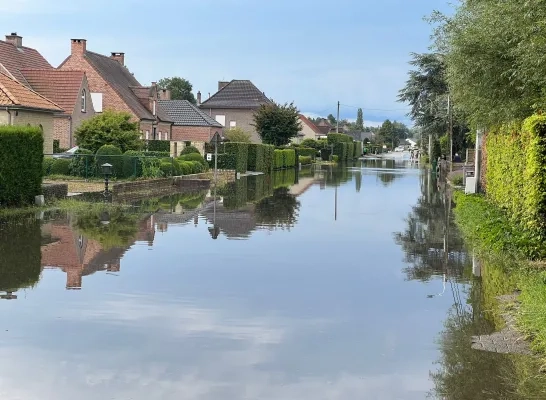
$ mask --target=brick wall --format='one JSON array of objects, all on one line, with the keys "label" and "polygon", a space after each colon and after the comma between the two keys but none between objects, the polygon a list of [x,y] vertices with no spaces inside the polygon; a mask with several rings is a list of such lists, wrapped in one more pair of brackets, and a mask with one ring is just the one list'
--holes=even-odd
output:
[{"label": "brick wall", "polygon": [[[173,124],[167,123],[161,123],[161,122],[157,124],[157,128],[158,134],[160,131],[162,135],[161,138],[163,140],[170,140],[172,135],[171,129],[171,125]],[[167,137],[164,135],[167,134]]]},{"label": "brick wall", "polygon": [[53,121],[53,140],[59,140],[59,146],[62,148],[70,148],[71,143],[70,138],[71,131],[70,126],[71,125],[69,117],[55,117]]},{"label": "brick wall", "polygon": [[[141,121],[140,124],[139,128],[141,132],[142,136],[142,138],[146,140],[146,139],[153,140],[153,122],[151,121]],[[148,138],[146,136],[146,132],[148,132],[149,133]]]},{"label": "brick wall", "polygon": [[237,127],[242,129],[251,133],[251,138],[254,143],[261,143],[261,139],[253,126],[254,122],[253,116],[254,114],[254,110],[232,109],[207,109],[203,108],[202,110],[212,117],[214,120],[219,115],[225,115],[225,125],[226,129],[230,129],[230,121],[235,121]]},{"label": "brick wall", "polygon": [[16,116],[14,111],[12,111],[12,125],[22,125],[41,126],[43,130],[44,140],[44,154],[51,154],[53,151],[53,137],[54,125],[53,121],[54,119],[53,114],[41,112],[29,111],[25,111],[19,110]]},{"label": "brick wall", "polygon": [[[70,148],[76,146],[76,141],[73,135],[79,127],[84,120],[91,118],[95,115],[95,113],[92,102],[91,95],[92,90],[89,87],[88,82],[85,76],[79,91],[80,94],[72,111],[72,117],[71,121],[69,134],[70,142],[66,147]],[[84,89],[86,93],[86,110],[82,112],[81,105],[81,93]]]},{"label": "brick wall", "polygon": [[[170,156],[173,157],[178,157],[186,146],[184,141],[171,141],[170,148]],[[201,155],[205,156],[205,142],[198,142],[192,141],[190,145],[196,147],[199,151]]]},{"label": "brick wall", "polygon": [[179,126],[173,125],[171,139],[174,141],[185,141],[208,142],[213,136],[217,131],[221,132],[220,128],[203,127],[191,126]]}]

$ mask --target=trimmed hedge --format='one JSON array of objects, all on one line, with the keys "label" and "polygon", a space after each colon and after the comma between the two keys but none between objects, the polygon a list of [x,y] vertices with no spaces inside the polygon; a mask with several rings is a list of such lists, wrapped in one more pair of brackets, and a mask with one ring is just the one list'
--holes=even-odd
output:
[{"label": "trimmed hedge", "polygon": [[331,133],[327,135],[328,144],[345,143],[352,143],[354,139],[350,136],[345,134]]},{"label": "trimmed hedge", "polygon": [[265,145],[259,144],[248,144],[248,170],[253,171],[265,171]]},{"label": "trimmed hedge", "polygon": [[284,163],[284,167],[287,168],[291,168],[295,167],[296,163],[296,151],[292,149],[285,149],[281,151],[283,151]]},{"label": "trimmed hedge", "polygon": [[51,157],[44,157],[43,162],[43,176],[46,176],[51,174],[51,167],[55,161],[55,159]]},{"label": "trimmed hedge", "polygon": [[129,178],[130,177],[140,177],[142,174],[142,164],[141,157],[143,157],[143,153],[138,151],[129,150],[123,154],[123,177]]},{"label": "trimmed hedge", "polygon": [[[218,154],[218,169],[236,170],[236,155],[234,154],[228,154],[222,153],[224,154]],[[215,159],[214,155],[213,154],[212,159],[209,163],[209,167],[213,169],[215,164],[214,158]]]},{"label": "trimmed hedge", "polygon": [[274,153],[275,149],[273,145],[269,145],[267,144],[262,146],[264,146],[264,171],[262,172],[271,172],[274,166]]},{"label": "trimmed hedge", "polygon": [[208,166],[207,162],[206,161],[203,156],[199,153],[188,153],[190,154],[180,155],[178,158],[179,160],[184,161],[195,161],[200,163],[203,167]]},{"label": "trimmed hedge", "polygon": [[334,149],[333,154],[338,156],[338,158],[341,162],[347,160],[347,151],[348,147],[346,142],[338,142],[334,144]]},{"label": "trimmed hedge", "polygon": [[546,242],[546,115],[535,115],[528,118],[521,124],[510,124],[490,131],[485,138],[485,144],[484,159],[486,160],[485,179],[487,197],[496,205],[502,209],[506,210],[512,222],[517,224],[526,235],[528,240],[534,242]]},{"label": "trimmed hedge", "polygon": [[149,140],[147,143],[147,150],[149,151],[166,152],[170,153],[170,141],[166,140]]},{"label": "trimmed hedge", "polygon": [[284,160],[284,150],[276,149],[274,150],[273,167],[275,169],[281,169],[285,167]]},{"label": "trimmed hedge", "polygon": [[330,161],[331,149],[321,149],[320,152],[320,154],[322,161]]},{"label": "trimmed hedge", "polygon": [[355,144],[355,158],[358,158],[362,156],[363,154],[363,146],[362,142],[358,141],[357,141],[353,144]]},{"label": "trimmed hedge", "polygon": [[69,175],[70,171],[70,167],[71,161],[70,159],[58,158],[56,159],[55,159],[50,168],[50,175]]},{"label": "trimmed hedge", "polygon": [[230,143],[225,143],[224,148],[225,153],[235,155],[235,170],[238,172],[245,173],[248,169],[248,147],[249,147],[247,143],[229,142]]},{"label": "trimmed hedge", "polygon": [[194,153],[198,153],[200,154],[199,150],[195,147],[190,145],[188,146],[187,146],[181,151],[180,155],[184,155]]},{"label": "trimmed hedge", "polygon": [[299,159],[299,163],[302,165],[307,165],[312,164],[312,158],[309,156],[300,156]]},{"label": "trimmed hedge", "polygon": [[347,142],[349,143],[346,143],[347,148],[346,159],[349,160],[353,160],[354,158],[354,145],[351,141],[351,143]]},{"label": "trimmed hedge", "polygon": [[141,153],[141,155],[148,157],[157,157],[159,158],[170,157],[170,152],[158,151],[149,151]]},{"label": "trimmed hedge", "polygon": [[162,160],[160,164],[160,168],[164,176],[167,177],[173,176],[174,168],[174,166],[172,162],[170,161]]},{"label": "trimmed hedge", "polygon": [[32,203],[35,196],[40,194],[43,174],[43,136],[41,130],[37,127],[9,126],[0,126],[0,205],[17,206]]},{"label": "trimmed hedge", "polygon": [[100,174],[102,173],[102,164],[108,163],[112,165],[112,176],[117,177],[121,177],[123,173],[123,162],[122,153],[120,149],[113,145],[102,145],[97,151],[95,155],[97,173]]},{"label": "trimmed hedge", "polygon": [[317,154],[317,150],[313,148],[307,147],[300,147],[299,146],[298,151],[300,158],[303,156],[308,156],[312,158],[313,159],[315,158]]}]

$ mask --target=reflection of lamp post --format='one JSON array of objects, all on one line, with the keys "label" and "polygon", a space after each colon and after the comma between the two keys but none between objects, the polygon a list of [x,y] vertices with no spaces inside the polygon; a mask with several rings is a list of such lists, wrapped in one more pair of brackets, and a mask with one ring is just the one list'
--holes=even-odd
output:
[{"label": "reflection of lamp post", "polygon": [[100,223],[103,225],[109,225],[110,221],[110,216],[108,212],[106,210],[102,212],[100,218]]},{"label": "reflection of lamp post", "polygon": [[6,294],[0,295],[0,299],[10,300],[17,299],[17,295],[13,294],[13,292],[11,291],[7,291]]},{"label": "reflection of lamp post", "polygon": [[215,147],[215,156],[214,177],[215,185],[216,187],[217,179],[217,166],[218,148],[219,144],[223,142],[224,138],[222,134],[221,136],[218,132],[216,132],[211,140],[211,143],[213,143]]},{"label": "reflection of lamp post", "polygon": [[223,134],[221,136],[217,131],[211,140],[215,147],[215,158],[214,175],[213,210],[213,227],[209,227],[208,230],[212,238],[216,240],[219,235],[220,231],[219,227],[217,227],[215,222],[216,214],[216,201],[217,179],[217,166],[218,150],[219,144],[223,142],[224,139]]},{"label": "reflection of lamp post", "polygon": [[443,289],[441,293],[434,295],[427,295],[427,298],[433,298],[437,296],[439,297],[443,295],[445,292],[446,288],[446,284],[447,278],[446,280],[446,275],[444,272],[443,277]]},{"label": "reflection of lamp post", "polygon": [[109,193],[108,186],[109,180],[109,176],[111,176],[112,172],[112,165],[108,163],[106,163],[101,165],[103,176],[104,174],[105,182],[105,195],[108,195]]}]

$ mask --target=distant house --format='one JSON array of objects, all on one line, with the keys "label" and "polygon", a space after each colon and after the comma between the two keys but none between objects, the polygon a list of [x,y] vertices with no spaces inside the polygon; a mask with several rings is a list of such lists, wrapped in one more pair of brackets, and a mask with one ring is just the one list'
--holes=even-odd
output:
[{"label": "distant house", "polygon": [[211,117],[228,129],[238,127],[251,133],[251,138],[253,142],[260,143],[261,139],[257,133],[253,123],[253,117],[254,113],[261,105],[271,103],[264,93],[257,88],[250,80],[233,80],[230,82],[219,82],[218,87],[218,92],[202,103],[200,93],[198,93],[198,106]]},{"label": "distant house", "polygon": [[363,141],[367,139],[371,141],[374,137],[374,133],[369,131],[365,131],[351,132],[350,131],[345,133],[350,136],[355,140],[358,141]]},{"label": "distant house", "polygon": [[300,113],[299,117],[301,129],[297,137],[293,138],[292,142],[297,144],[301,143],[304,139],[319,139],[322,134],[321,130],[311,121],[306,117]]},{"label": "distant house", "polygon": [[44,138],[44,153],[52,153],[53,149],[53,139],[54,115],[63,112],[64,110],[48,99],[24,85],[7,74],[0,72],[0,125],[25,125],[38,126],[42,130]]},{"label": "distant house", "polygon": [[64,110],[55,114],[53,124],[53,140],[58,140],[60,147],[68,148],[74,144],[72,138],[74,132],[82,121],[94,115],[94,110],[91,103],[91,97],[84,71],[73,71],[69,72],[55,70],[37,50],[23,46],[23,37],[14,33],[6,36],[6,41],[0,41],[0,71],[60,106]]},{"label": "distant house", "polygon": [[74,70],[86,72],[89,87],[96,112],[108,109],[127,112],[133,116],[133,120],[138,122],[142,136],[146,139],[158,139],[160,135],[170,137],[171,122],[163,120],[157,113],[157,101],[159,97],[156,89],[149,87],[142,86],[125,65],[125,53],[117,52],[112,52],[110,57],[92,52],[87,50],[87,43],[85,39],[71,39],[71,53],[58,68],[64,71]]},{"label": "distant house", "polygon": [[321,136],[326,137],[330,132],[335,131],[335,130],[329,122],[328,120],[324,119],[322,119],[317,125],[316,123],[317,128],[321,131]]},{"label": "distant house", "polygon": [[[198,142],[204,145],[204,142],[210,141],[216,132],[222,132],[223,126],[218,122],[196,106],[186,100],[158,100],[158,110],[173,122],[171,140],[175,142]],[[178,156],[184,146],[176,146],[173,151],[173,155]]]}]

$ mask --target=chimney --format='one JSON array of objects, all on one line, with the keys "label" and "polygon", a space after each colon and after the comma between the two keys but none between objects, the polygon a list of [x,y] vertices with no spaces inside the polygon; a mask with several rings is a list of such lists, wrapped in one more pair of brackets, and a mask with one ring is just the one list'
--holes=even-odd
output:
[{"label": "chimney", "polygon": [[159,93],[159,99],[162,100],[171,100],[171,91],[168,89],[161,89]]},{"label": "chimney", "polygon": [[84,39],[71,39],[71,55],[83,55],[86,51],[86,40]]},{"label": "chimney", "polygon": [[124,54],[126,53],[120,52],[113,52],[112,51],[110,59],[111,58],[117,61],[123,66],[125,65],[124,62]]},{"label": "chimney", "polygon": [[23,47],[22,46],[22,37],[16,34],[18,33],[14,32],[9,35],[6,35],[6,42],[10,43],[19,48]]},{"label": "chimney", "polygon": [[220,90],[229,84],[231,82],[223,81],[219,81],[218,84],[218,91]]},{"label": "chimney", "polygon": [[197,105],[199,106],[201,104],[202,96],[200,91],[198,91],[197,96]]}]

